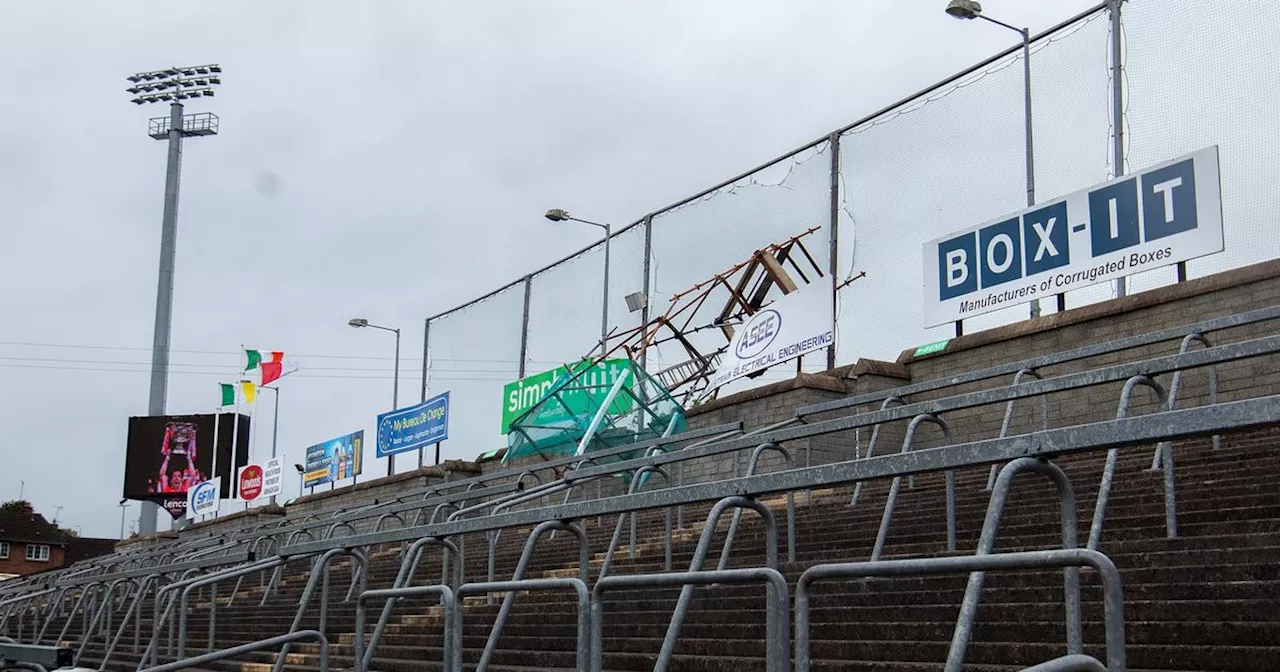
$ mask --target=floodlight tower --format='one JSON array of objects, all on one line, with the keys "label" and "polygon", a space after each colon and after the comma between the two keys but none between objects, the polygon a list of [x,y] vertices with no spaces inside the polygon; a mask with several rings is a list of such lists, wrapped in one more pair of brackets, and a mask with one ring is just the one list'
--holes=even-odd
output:
[{"label": "floodlight tower", "polygon": [[[170,103],[169,116],[149,119],[149,136],[157,140],[168,140],[168,146],[155,320],[153,342],[148,414],[153,416],[165,414],[166,404],[176,248],[176,225],[182,145],[183,137],[211,135],[218,133],[219,117],[210,113],[184,115],[183,100],[214,96],[214,87],[220,85],[222,69],[215,64],[135,73],[126,79],[132,84],[126,91],[134,96],[130,101],[138,105],[165,102]],[[147,534],[156,532],[157,504],[145,501],[140,506],[139,534]]]}]

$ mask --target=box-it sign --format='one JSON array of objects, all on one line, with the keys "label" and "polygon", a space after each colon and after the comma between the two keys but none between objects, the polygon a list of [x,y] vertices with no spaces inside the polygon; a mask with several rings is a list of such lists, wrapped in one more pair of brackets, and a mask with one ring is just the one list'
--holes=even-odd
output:
[{"label": "box-it sign", "polygon": [[1223,244],[1218,148],[1213,146],[1182,157],[923,244],[925,326],[933,326],[998,310],[1056,294],[1221,251]]}]

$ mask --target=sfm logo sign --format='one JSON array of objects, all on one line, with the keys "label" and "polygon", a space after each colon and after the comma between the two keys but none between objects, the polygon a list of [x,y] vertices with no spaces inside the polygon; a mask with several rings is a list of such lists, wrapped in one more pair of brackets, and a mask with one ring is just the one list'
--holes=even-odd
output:
[{"label": "sfm logo sign", "polygon": [[197,484],[188,492],[187,515],[192,517],[217,512],[220,498],[220,478],[211,479]]},{"label": "sfm logo sign", "polygon": [[999,219],[925,244],[925,299],[927,326],[964,318],[1054,294],[1222,250],[1221,210],[1216,146],[1164,164]]}]

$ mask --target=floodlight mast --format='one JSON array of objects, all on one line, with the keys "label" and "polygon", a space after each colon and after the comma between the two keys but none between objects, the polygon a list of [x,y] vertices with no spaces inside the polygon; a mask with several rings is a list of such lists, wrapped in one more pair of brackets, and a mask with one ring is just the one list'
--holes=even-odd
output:
[{"label": "floodlight mast", "polygon": [[[174,273],[176,254],[176,225],[183,136],[215,135],[218,130],[218,117],[209,113],[185,115],[182,100],[214,96],[214,87],[221,84],[221,67],[214,64],[136,73],[126,79],[132,84],[126,91],[135,97],[130,101],[138,105],[163,102],[170,102],[169,116],[149,119],[149,135],[156,140],[168,140],[168,145],[152,357],[148,415],[165,415],[172,318]],[[148,501],[142,501],[138,529],[140,534],[152,534],[156,532],[158,504]]]}]

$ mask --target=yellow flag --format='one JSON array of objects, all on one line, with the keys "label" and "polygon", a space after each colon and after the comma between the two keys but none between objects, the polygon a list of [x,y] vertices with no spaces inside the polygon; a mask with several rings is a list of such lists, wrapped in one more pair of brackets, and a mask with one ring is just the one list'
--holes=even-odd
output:
[{"label": "yellow flag", "polygon": [[254,403],[256,396],[256,387],[254,383],[249,381],[241,381],[243,397],[246,403]]}]

